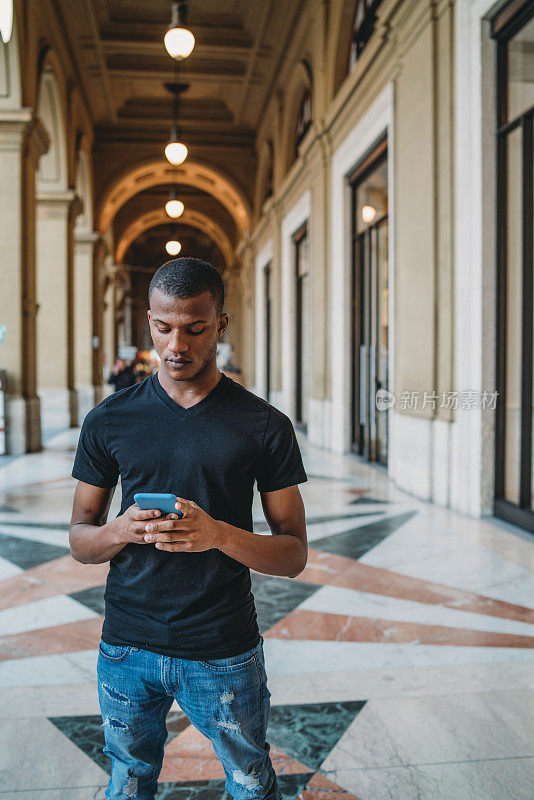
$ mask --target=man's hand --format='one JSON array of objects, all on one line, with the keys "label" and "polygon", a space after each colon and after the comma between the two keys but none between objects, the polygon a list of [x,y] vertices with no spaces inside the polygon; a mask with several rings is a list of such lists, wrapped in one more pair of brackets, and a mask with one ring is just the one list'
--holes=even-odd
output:
[{"label": "man's hand", "polygon": [[161,517],[161,512],[157,509],[140,510],[136,503],[135,503],[125,510],[123,514],[115,518],[112,523],[117,542],[122,544],[127,543],[146,544],[144,536],[146,529],[147,520]]},{"label": "man's hand", "polygon": [[194,502],[179,497],[175,505],[176,509],[182,512],[183,517],[179,519],[177,514],[169,513],[159,521],[151,521],[144,524],[145,531],[144,541],[155,545],[157,549],[173,552],[200,552],[218,548],[224,554],[257,571],[266,574],[296,577],[305,567],[307,555],[307,544],[304,506],[297,485],[262,494],[262,504],[273,535],[256,534],[220,520],[215,520]]},{"label": "man's hand", "polygon": [[173,552],[201,552],[218,547],[220,536],[221,523],[215,520],[195,503],[178,497],[176,508],[182,512],[183,517],[179,519],[177,514],[167,514],[164,520],[149,523],[144,526],[145,534],[144,541],[148,543],[154,543],[157,549]]}]

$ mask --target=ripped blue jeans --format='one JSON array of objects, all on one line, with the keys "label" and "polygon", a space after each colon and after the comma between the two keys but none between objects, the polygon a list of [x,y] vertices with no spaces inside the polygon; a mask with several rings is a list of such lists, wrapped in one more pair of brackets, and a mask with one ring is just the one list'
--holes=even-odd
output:
[{"label": "ripped blue jeans", "polygon": [[226,791],[236,800],[282,800],[269,754],[270,747],[265,738],[270,707],[263,651],[263,638],[255,648],[234,657],[200,661],[165,656],[129,646],[118,646],[100,642],[97,670],[99,698],[105,736],[104,753],[112,759],[111,777],[105,795],[108,800],[153,800],[157,792],[157,780],[162,767],[164,743],[167,737],[166,718],[174,699],[192,724],[210,740],[226,774]]}]

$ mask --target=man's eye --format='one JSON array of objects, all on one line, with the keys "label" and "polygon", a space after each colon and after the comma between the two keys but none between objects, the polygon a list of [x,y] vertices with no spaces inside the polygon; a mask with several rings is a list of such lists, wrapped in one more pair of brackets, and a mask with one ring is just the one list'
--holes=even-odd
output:
[{"label": "man's eye", "polygon": [[164,333],[170,332],[166,329],[163,329],[159,327],[157,328],[159,332]]},{"label": "man's eye", "polygon": [[205,329],[203,329],[199,331],[191,331],[189,332],[193,335],[198,335],[204,332]]}]

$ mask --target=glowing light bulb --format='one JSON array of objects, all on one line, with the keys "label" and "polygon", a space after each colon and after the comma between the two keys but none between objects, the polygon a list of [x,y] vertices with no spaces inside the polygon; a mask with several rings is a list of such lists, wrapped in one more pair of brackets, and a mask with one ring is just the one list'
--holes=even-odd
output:
[{"label": "glowing light bulb", "polygon": [[184,204],[180,200],[172,199],[166,202],[165,208],[167,215],[172,218],[176,218],[180,217],[183,213],[184,209]]},{"label": "glowing light bulb", "polygon": [[184,143],[173,141],[167,144],[165,148],[165,156],[170,163],[174,165],[179,165],[185,160],[188,154],[188,150]]},{"label": "glowing light bulb", "polygon": [[374,219],[376,215],[376,209],[369,205],[364,205],[362,208],[362,219],[364,223],[371,223]]},{"label": "glowing light bulb", "polygon": [[3,43],[6,44],[10,41],[13,27],[13,4],[12,0],[0,0],[0,37]]},{"label": "glowing light bulb", "polygon": [[190,55],[195,45],[195,38],[191,31],[186,28],[178,27],[171,27],[164,36],[164,44],[167,51],[172,58],[178,61],[185,59]]},{"label": "glowing light bulb", "polygon": [[179,253],[181,249],[181,245],[178,241],[174,240],[169,240],[165,246],[166,250],[169,255],[174,256]]}]

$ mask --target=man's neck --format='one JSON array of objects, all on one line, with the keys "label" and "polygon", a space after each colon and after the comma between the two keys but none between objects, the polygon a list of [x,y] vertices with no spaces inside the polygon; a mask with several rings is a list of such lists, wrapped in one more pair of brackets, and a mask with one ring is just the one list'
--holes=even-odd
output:
[{"label": "man's neck", "polygon": [[215,363],[208,373],[197,376],[191,380],[174,380],[162,366],[156,376],[165,391],[176,403],[185,408],[189,407],[196,404],[212,391],[222,378],[222,375]]}]

